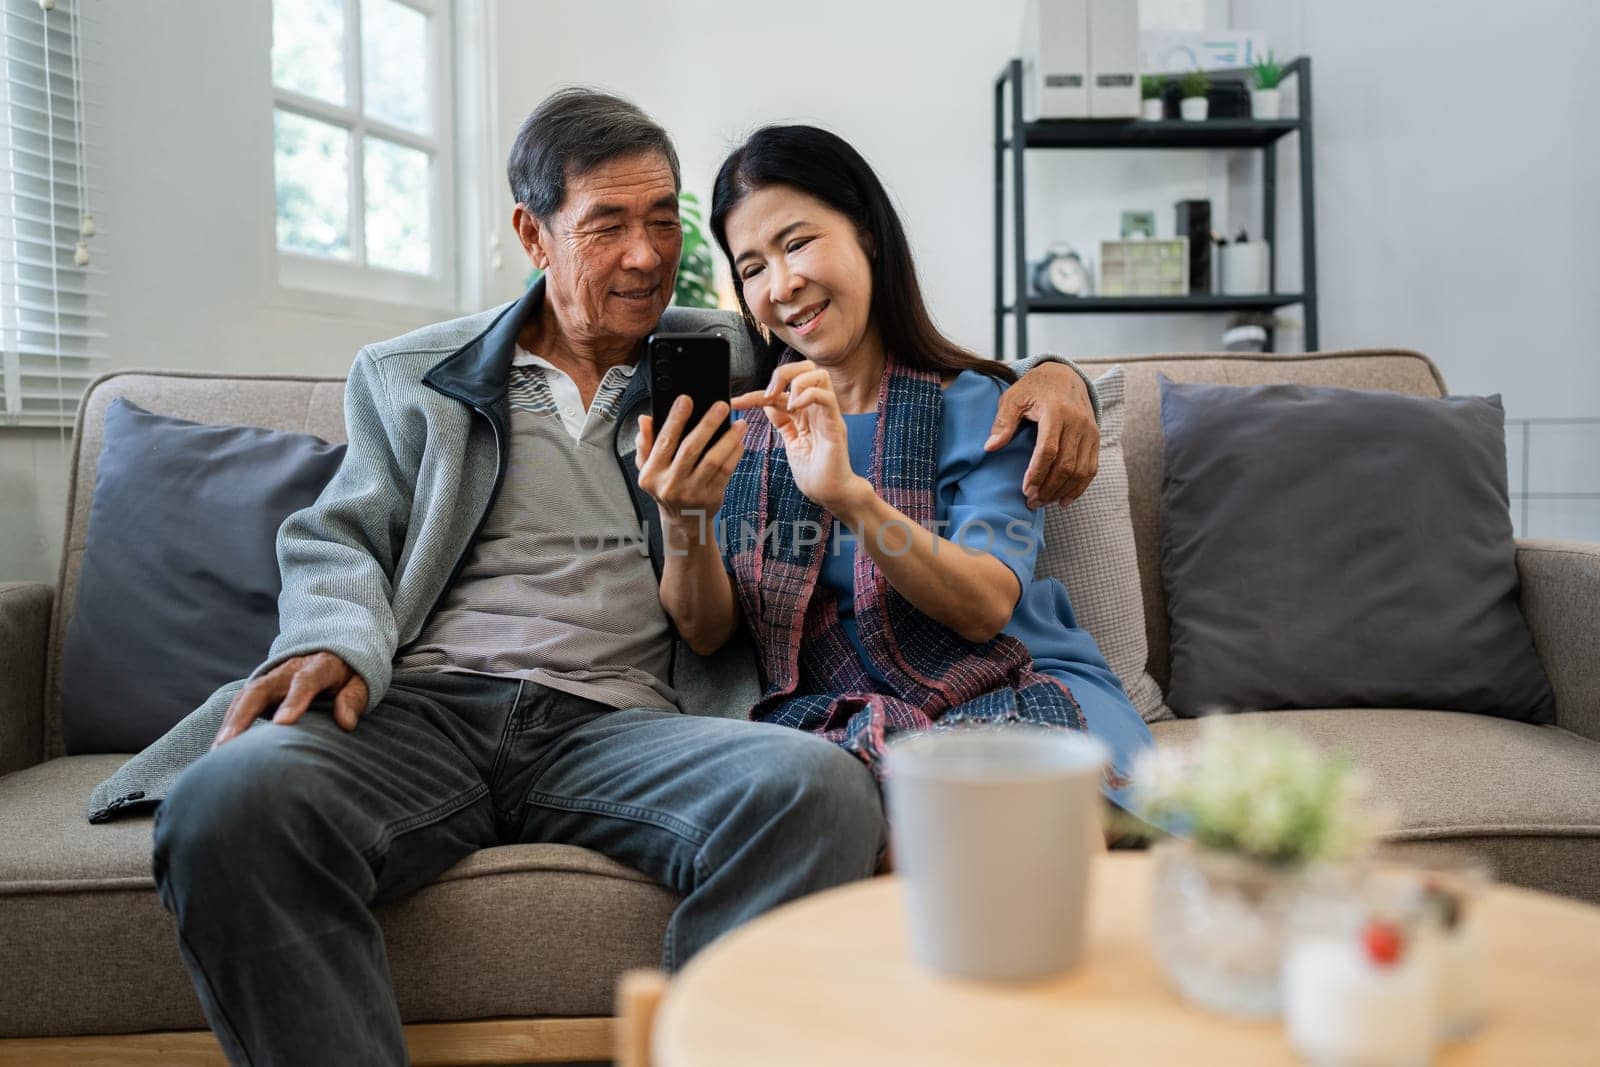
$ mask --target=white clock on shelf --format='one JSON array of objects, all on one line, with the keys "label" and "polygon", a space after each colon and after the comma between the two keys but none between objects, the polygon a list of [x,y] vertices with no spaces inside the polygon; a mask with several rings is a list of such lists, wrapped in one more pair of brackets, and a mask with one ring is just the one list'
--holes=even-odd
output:
[{"label": "white clock on shelf", "polygon": [[1054,245],[1033,267],[1031,279],[1034,292],[1043,296],[1079,297],[1089,295],[1091,288],[1091,273],[1077,252],[1067,245]]}]

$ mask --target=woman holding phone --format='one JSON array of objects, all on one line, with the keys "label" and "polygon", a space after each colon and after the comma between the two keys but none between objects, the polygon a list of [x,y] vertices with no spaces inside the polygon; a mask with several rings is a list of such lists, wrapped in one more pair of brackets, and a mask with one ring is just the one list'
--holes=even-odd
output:
[{"label": "woman holding phone", "polygon": [[1007,366],[969,353],[940,334],[924,306],[903,227],[880,181],[859,153],[836,135],[808,126],[773,126],[757,131],[724,162],[716,181],[711,219],[747,320],[769,334],[774,367],[767,388],[734,397],[733,408],[748,412],[743,439],[706,446],[728,412],[719,404],[691,429],[686,401],[659,427],[643,419],[638,448],[640,483],[659,503],[668,551],[660,589],[661,603],[692,648],[710,654],[748,625],[758,650],[763,691],[751,718],[803,728],[837,742],[879,772],[884,743],[899,732],[987,721],[1087,730],[1106,741],[1113,757],[1105,792],[1121,804],[1130,761],[1151,737],[1090,635],[1077,627],[1064,587],[1032,576],[1044,522],[1019,489],[1034,443],[1030,426],[994,452],[985,452],[985,436],[1013,374]]}]

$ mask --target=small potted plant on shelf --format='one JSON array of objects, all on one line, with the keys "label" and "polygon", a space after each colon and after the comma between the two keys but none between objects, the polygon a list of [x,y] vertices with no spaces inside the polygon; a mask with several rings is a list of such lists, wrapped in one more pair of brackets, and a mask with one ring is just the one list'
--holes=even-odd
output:
[{"label": "small potted plant on shelf", "polygon": [[1386,820],[1369,799],[1367,781],[1345,755],[1324,753],[1290,728],[1219,715],[1206,719],[1193,743],[1152,748],[1133,768],[1133,809],[1142,820],[1175,836],[1155,846],[1151,926],[1154,952],[1169,981],[1183,997],[1212,1010],[1244,1016],[1274,1015],[1281,1005],[1280,974],[1289,938],[1291,913],[1313,876],[1347,871],[1367,850]]},{"label": "small potted plant on shelf", "polygon": [[1284,64],[1277,62],[1270,51],[1266,57],[1255,62],[1252,69],[1254,87],[1250,94],[1252,117],[1257,120],[1276,119],[1280,117],[1281,109],[1280,85],[1286,69]]},{"label": "small potted plant on shelf", "polygon": [[1165,117],[1163,93],[1163,79],[1154,75],[1142,75],[1141,82],[1142,110],[1141,117],[1146,120],[1161,120]]},{"label": "small potted plant on shelf", "polygon": [[1194,70],[1184,75],[1181,81],[1182,96],[1180,107],[1182,118],[1186,120],[1205,120],[1208,116],[1208,104],[1207,95],[1210,85],[1210,79],[1207,73],[1201,70]]}]

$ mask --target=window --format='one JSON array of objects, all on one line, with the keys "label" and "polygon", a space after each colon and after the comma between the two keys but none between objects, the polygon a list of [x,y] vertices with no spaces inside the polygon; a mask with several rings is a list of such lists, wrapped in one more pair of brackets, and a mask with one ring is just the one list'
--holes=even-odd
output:
[{"label": "window", "polygon": [[273,0],[274,159],[279,280],[283,286],[441,309],[455,304],[449,54],[449,0]]},{"label": "window", "polygon": [[80,16],[81,0],[58,0],[47,7],[35,0],[0,0],[0,197],[0,426],[72,426],[80,394],[104,361],[104,317],[92,279],[103,274],[89,199],[96,190],[89,182],[86,131],[98,125],[86,116],[94,109],[84,96],[82,42],[86,19]]}]

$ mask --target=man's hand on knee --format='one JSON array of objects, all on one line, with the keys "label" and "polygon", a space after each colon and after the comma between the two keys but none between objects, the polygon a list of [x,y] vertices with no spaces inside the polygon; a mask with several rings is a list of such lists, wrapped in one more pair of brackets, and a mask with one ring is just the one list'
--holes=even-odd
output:
[{"label": "man's hand on knee", "polygon": [[367,704],[369,692],[366,682],[338,656],[329,652],[319,652],[289,659],[270,671],[251,681],[236,694],[210,747],[214,749],[244,731],[272,706],[277,705],[272,721],[281,724],[292,724],[303,715],[314,698],[323,693],[334,693],[334,720],[347,731],[354,729]]}]

